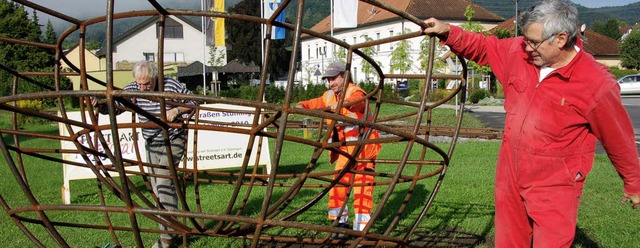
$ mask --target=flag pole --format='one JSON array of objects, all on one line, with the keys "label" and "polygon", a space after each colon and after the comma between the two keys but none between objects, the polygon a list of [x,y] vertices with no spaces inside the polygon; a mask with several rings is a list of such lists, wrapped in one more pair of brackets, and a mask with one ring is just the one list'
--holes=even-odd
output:
[{"label": "flag pole", "polygon": [[330,29],[330,36],[333,37],[334,21],[334,0],[331,0],[331,8],[330,6],[331,12],[330,11],[331,16],[330,21],[331,22]]},{"label": "flag pole", "polygon": [[[261,26],[261,66],[263,66],[265,61],[264,52],[264,44],[266,28],[264,23]],[[267,17],[263,15],[266,13],[264,12],[264,1],[267,1],[265,0],[260,0],[260,11],[262,19]]]},{"label": "flag pole", "polygon": [[[206,84],[206,59],[207,47],[208,49],[206,42],[206,29],[207,31],[206,22],[206,16],[203,16],[201,20],[202,24],[202,31],[203,51],[203,60],[202,65],[203,73],[202,71],[203,81],[203,95],[206,95],[206,89],[207,91]],[[201,0],[201,7],[204,12],[205,10],[205,1],[207,0]]]},{"label": "flag pole", "polygon": [[[334,0],[331,0],[331,5],[330,10],[331,8],[330,15],[331,13],[330,23],[331,21],[330,28],[330,36],[333,37],[334,21]],[[335,53],[335,49],[336,45],[334,43],[331,47],[331,56],[332,60]]]}]

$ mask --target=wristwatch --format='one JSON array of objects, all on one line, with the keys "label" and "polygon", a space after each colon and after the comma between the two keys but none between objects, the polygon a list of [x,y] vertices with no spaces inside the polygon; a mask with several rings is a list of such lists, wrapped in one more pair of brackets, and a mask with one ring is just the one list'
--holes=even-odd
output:
[{"label": "wristwatch", "polygon": [[181,109],[178,107],[176,107],[177,111],[177,114],[179,117],[182,113]]}]

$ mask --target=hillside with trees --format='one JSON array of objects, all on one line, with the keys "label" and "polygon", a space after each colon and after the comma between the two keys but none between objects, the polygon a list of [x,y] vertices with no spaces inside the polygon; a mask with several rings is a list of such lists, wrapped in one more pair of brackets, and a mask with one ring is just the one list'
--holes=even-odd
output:
[{"label": "hillside with trees", "polygon": [[[580,20],[590,26],[596,21],[605,22],[610,19],[615,18],[619,19],[630,25],[640,22],[640,2],[633,3],[623,6],[610,7],[590,8],[578,5],[579,16]],[[515,14],[515,0],[470,0],[473,2],[497,14],[506,19],[513,17]],[[518,0],[518,10],[523,11],[532,6],[538,0]]]}]

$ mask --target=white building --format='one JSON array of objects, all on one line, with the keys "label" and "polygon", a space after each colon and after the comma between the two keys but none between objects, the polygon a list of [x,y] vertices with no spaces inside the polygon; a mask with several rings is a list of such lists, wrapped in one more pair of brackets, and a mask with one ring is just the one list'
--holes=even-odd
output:
[{"label": "white building", "polygon": [[[210,60],[209,51],[210,47],[205,45],[204,35],[201,28],[201,24],[197,24],[186,18],[179,16],[168,16],[165,22],[164,45],[164,56],[163,60],[165,65],[178,64],[188,64],[198,61],[206,63]],[[158,38],[159,30],[158,25],[159,17],[155,16],[146,20],[124,33],[115,38],[113,44],[113,57],[114,69],[125,69],[134,63],[144,60],[157,62],[158,58]],[[97,56],[101,58],[102,65],[106,64],[106,49],[104,48],[97,52]]]},{"label": "white building", "polygon": [[[311,28],[314,31],[328,35],[333,34],[334,38],[341,40],[351,45],[364,42],[365,36],[374,40],[378,40],[400,35],[404,32],[415,32],[421,30],[419,26],[392,13],[363,2],[358,2],[358,26],[354,28],[331,29],[331,16],[327,17]],[[467,20],[464,14],[466,7],[470,5],[476,13],[472,21],[479,22],[487,31],[505,20],[501,17],[467,0],[383,0],[387,4],[421,19],[432,17],[457,25],[463,24]],[[318,83],[317,70],[322,72],[329,63],[338,60],[335,55],[339,52],[340,47],[317,37],[306,36],[301,39],[301,48],[302,80],[304,85],[309,82]],[[390,73],[390,64],[391,54],[398,42],[392,42],[375,46],[376,55],[372,58],[379,63],[384,73]],[[425,37],[421,36],[407,40],[410,46],[409,56],[415,63],[406,74],[423,73],[419,63],[420,43]],[[362,70],[362,58],[354,53],[352,65],[352,75],[355,83],[369,79],[374,81],[378,80],[377,75],[366,75]],[[388,79],[391,84],[396,79]]]}]

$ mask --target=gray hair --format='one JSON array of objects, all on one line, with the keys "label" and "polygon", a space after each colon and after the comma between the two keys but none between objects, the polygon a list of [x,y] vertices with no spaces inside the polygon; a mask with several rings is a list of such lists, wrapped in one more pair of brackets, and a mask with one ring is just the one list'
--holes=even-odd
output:
[{"label": "gray hair", "polygon": [[132,73],[135,79],[138,79],[148,77],[149,79],[153,79],[154,78],[158,75],[158,71],[157,67],[154,63],[146,61],[142,60],[144,61],[137,62],[134,66],[132,70]]},{"label": "gray hair", "polygon": [[568,40],[565,48],[574,46],[578,32],[578,12],[576,7],[570,0],[542,0],[537,3],[526,11],[520,14],[519,25],[524,32],[532,23],[539,23],[543,25],[543,29],[542,32],[543,38],[548,38],[562,32],[566,32],[568,36]]}]

